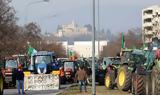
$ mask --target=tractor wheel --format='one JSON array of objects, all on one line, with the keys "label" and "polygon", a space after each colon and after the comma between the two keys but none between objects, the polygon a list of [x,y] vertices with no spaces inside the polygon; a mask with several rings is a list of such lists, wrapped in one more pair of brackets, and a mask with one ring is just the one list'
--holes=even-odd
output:
[{"label": "tractor wheel", "polygon": [[105,77],[105,87],[108,89],[114,89],[114,84],[112,80],[112,75],[108,73],[107,73]]},{"label": "tractor wheel", "polygon": [[156,84],[155,91],[155,95],[160,95],[160,74],[158,74],[156,78]]},{"label": "tractor wheel", "polygon": [[3,95],[3,77],[4,76],[0,75],[0,95]]},{"label": "tractor wheel", "polygon": [[86,80],[87,84],[88,85],[92,85],[92,76],[91,75],[87,77],[87,82]]},{"label": "tractor wheel", "polygon": [[157,71],[156,67],[154,66],[151,73],[151,95],[155,95],[156,94],[155,90],[156,92],[155,87],[156,89],[156,83]]},{"label": "tractor wheel", "polygon": [[152,90],[151,79],[151,73],[150,73],[144,76],[145,81],[144,79],[145,85],[145,93],[144,91],[145,95],[151,95]]},{"label": "tractor wheel", "polygon": [[128,91],[130,89],[131,85],[131,72],[128,71],[128,67],[129,66],[125,65],[121,67],[120,67],[118,71],[117,81],[117,85],[119,90]]},{"label": "tractor wheel", "polygon": [[145,80],[144,76],[135,74],[134,80],[133,83],[134,91],[134,95],[145,95],[145,86],[144,82]]}]

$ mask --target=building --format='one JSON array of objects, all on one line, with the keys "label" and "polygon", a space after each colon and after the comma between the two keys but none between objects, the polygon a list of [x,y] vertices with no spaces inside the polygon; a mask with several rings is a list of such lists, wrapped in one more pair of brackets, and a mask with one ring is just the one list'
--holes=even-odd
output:
[{"label": "building", "polygon": [[152,38],[156,37],[160,37],[160,5],[157,5],[153,6],[146,8],[142,10],[142,39],[144,43],[148,43],[152,41]]},{"label": "building", "polygon": [[89,27],[81,27],[77,25],[73,20],[71,24],[61,25],[59,25],[57,31],[54,35],[57,37],[61,37],[65,36],[67,37],[81,35],[87,34],[85,35],[90,34],[91,34],[91,33],[88,28]]},{"label": "building", "polygon": [[[84,57],[89,58],[87,57],[92,57],[92,41],[74,41],[74,44],[70,45],[69,45],[67,41],[63,42],[61,42],[64,47],[65,47],[66,51],[66,52],[71,51],[75,51],[80,57]],[[103,46],[106,46],[107,45],[107,41],[103,40],[105,41],[99,41],[100,52],[103,51]],[[95,41],[95,56],[98,57],[98,41]]]}]

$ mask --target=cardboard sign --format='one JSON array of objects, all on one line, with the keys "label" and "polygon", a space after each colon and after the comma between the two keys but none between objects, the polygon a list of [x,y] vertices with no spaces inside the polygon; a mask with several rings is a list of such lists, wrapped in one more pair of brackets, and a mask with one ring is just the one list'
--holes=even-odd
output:
[{"label": "cardboard sign", "polygon": [[59,79],[59,75],[49,74],[33,74],[32,76],[32,74],[29,76],[25,76],[24,84],[25,90],[58,90],[60,86]]}]

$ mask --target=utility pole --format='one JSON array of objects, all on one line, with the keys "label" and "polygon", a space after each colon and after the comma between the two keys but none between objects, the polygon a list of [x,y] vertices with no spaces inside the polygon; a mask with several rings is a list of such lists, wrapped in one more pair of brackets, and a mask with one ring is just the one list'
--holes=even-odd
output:
[{"label": "utility pole", "polygon": [[95,80],[95,0],[91,1],[93,2],[93,22],[92,29],[93,33],[92,31],[93,34],[92,35],[92,95],[96,95],[96,91]]},{"label": "utility pole", "polygon": [[98,58],[100,58],[100,20],[99,15],[100,17],[99,4],[99,0],[98,1],[98,7],[97,5],[98,9],[98,33],[96,34],[98,34],[97,38],[98,44]]}]

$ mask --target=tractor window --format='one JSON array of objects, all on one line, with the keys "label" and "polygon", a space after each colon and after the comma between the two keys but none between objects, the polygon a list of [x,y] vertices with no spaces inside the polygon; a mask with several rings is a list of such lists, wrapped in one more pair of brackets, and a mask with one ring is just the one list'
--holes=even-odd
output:
[{"label": "tractor window", "polygon": [[52,62],[52,60],[50,56],[36,56],[35,59],[35,64],[37,64],[42,63],[42,62],[47,64]]},{"label": "tractor window", "polygon": [[65,62],[64,64],[64,68],[65,72],[68,68],[71,68],[73,71],[74,67],[74,62]]},{"label": "tractor window", "polygon": [[5,68],[17,68],[17,66],[18,64],[16,60],[6,60]]},{"label": "tractor window", "polygon": [[20,65],[21,63],[23,68],[27,68],[27,58],[25,56],[21,56],[17,59],[20,59],[18,60]]}]

